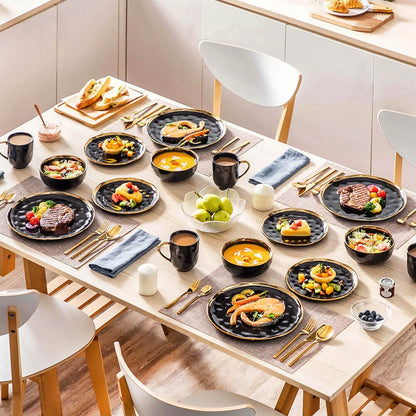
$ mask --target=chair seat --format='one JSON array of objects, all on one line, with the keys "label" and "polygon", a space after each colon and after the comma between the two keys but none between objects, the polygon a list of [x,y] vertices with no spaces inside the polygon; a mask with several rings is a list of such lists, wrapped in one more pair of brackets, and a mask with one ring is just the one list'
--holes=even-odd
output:
[{"label": "chair seat", "polygon": [[283,414],[259,402],[238,394],[216,390],[205,390],[195,392],[181,400],[180,402],[184,404],[196,406],[214,407],[233,406],[243,404],[249,404],[253,406],[256,412],[256,416],[283,416]]},{"label": "chair seat", "polygon": [[[40,304],[32,316],[19,330],[22,378],[28,378],[57,365],[77,354],[88,346],[95,336],[95,329],[94,324],[86,314],[63,301],[40,293]],[[8,334],[0,336],[0,379],[0,383],[11,382],[11,371],[9,341]]]}]

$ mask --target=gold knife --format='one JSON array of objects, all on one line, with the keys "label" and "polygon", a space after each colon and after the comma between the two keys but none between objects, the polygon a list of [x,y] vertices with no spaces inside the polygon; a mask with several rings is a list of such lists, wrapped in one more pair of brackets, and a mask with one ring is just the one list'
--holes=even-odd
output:
[{"label": "gold knife", "polygon": [[323,187],[335,180],[344,175],[344,172],[338,172],[338,173],[331,177],[327,180],[311,190],[312,193],[316,195],[319,194],[322,188]]},{"label": "gold knife", "polygon": [[299,196],[301,196],[317,186],[320,183],[333,174],[333,173],[338,170],[336,168],[332,168],[330,171],[318,179],[314,181],[309,184],[304,188],[299,190],[298,195]]},{"label": "gold knife", "polygon": [[163,104],[161,104],[159,105],[153,109],[147,112],[143,115],[141,117],[135,118],[132,122],[128,123],[125,127],[125,129],[129,129],[144,119],[165,107],[165,105]]}]

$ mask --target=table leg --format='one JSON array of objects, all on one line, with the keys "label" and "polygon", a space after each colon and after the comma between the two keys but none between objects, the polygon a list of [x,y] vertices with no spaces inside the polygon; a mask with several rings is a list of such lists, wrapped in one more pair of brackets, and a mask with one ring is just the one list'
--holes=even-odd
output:
[{"label": "table leg", "polygon": [[348,408],[346,394],[345,390],[344,390],[336,397],[332,401],[328,401],[326,402],[327,410],[327,416],[348,416]]},{"label": "table leg", "polygon": [[303,416],[311,416],[317,412],[319,410],[320,406],[320,401],[319,397],[311,394],[305,391],[303,391]]},{"label": "table leg", "polygon": [[57,370],[56,366],[50,370],[40,375],[36,380],[38,383],[42,414],[44,416],[62,416],[62,409]]},{"label": "table leg", "polygon": [[47,288],[46,275],[44,267],[30,261],[30,260],[23,258],[24,266],[24,270],[25,274],[26,286],[29,289],[35,289],[42,293],[47,294]]},{"label": "table leg", "polygon": [[289,413],[292,407],[294,401],[298,392],[299,388],[293,386],[286,382],[284,385],[281,393],[276,404],[275,409],[279,411],[283,414],[287,416]]},{"label": "table leg", "polygon": [[15,266],[15,254],[12,252],[2,247],[0,247],[0,276],[4,276],[14,270]]},{"label": "table leg", "polygon": [[350,399],[361,390],[362,387],[365,380],[365,379],[370,378],[371,372],[372,372],[373,364],[371,364],[368,368],[361,373],[354,381],[349,395],[349,399]]}]

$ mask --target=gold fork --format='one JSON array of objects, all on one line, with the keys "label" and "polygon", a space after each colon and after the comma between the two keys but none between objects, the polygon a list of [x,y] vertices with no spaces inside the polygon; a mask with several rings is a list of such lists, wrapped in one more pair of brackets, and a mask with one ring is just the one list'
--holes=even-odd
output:
[{"label": "gold fork", "polygon": [[310,176],[305,179],[306,180],[299,182],[295,182],[291,185],[297,188],[302,188],[306,187],[307,183],[311,180],[319,175],[325,171],[329,169],[329,166],[325,166]]},{"label": "gold fork", "polygon": [[8,204],[9,203],[13,202],[15,195],[15,193],[10,193],[8,194],[7,194],[3,201],[0,201],[0,208],[2,208]]},{"label": "gold fork", "polygon": [[139,109],[135,110],[130,116],[126,115],[121,117],[120,120],[127,123],[133,121],[136,116],[142,112],[144,113],[157,105],[159,104],[156,102],[148,105]]},{"label": "gold fork", "polygon": [[7,196],[9,192],[10,191],[7,190],[3,191],[0,195],[0,201],[3,201]]},{"label": "gold fork", "polygon": [[138,124],[138,126],[142,127],[145,126],[145,125],[149,119],[162,113],[168,110],[170,110],[170,107],[164,107],[166,108],[162,108],[154,113],[149,115],[145,118],[141,120]]},{"label": "gold fork", "polygon": [[136,118],[130,122],[125,125],[125,129],[128,129],[139,123],[141,121],[151,115],[159,111],[166,106],[163,104],[161,104],[152,109],[147,111],[146,113],[141,116]]},{"label": "gold fork", "polygon": [[194,293],[197,289],[200,283],[200,280],[196,279],[197,280],[194,280],[190,287],[187,290],[174,300],[165,306],[165,309],[167,309],[171,307],[177,303],[182,297],[188,294]]},{"label": "gold fork", "polygon": [[305,327],[289,342],[281,349],[275,354],[273,356],[274,360],[275,359],[289,347],[295,341],[302,335],[309,335],[310,333],[314,328],[316,324],[316,323],[315,319],[311,318],[310,318]]},{"label": "gold fork", "polygon": [[224,149],[236,141],[239,140],[239,137],[237,136],[235,137],[227,143],[221,147],[217,150],[212,150],[212,153],[215,154],[222,152]]},{"label": "gold fork", "polygon": [[312,189],[311,192],[316,195],[319,194],[322,188],[331,182],[337,179],[341,176],[344,175],[344,172],[340,172],[335,175],[331,177],[327,180],[321,184]]},{"label": "gold fork", "polygon": [[234,148],[229,151],[230,153],[234,153],[239,151],[243,148],[249,144],[250,144],[250,141],[247,141],[242,144]]}]

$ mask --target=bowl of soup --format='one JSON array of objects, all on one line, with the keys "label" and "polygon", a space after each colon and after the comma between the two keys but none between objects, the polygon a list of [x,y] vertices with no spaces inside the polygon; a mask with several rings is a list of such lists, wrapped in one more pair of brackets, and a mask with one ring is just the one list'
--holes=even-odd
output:
[{"label": "bowl of soup", "polygon": [[261,240],[250,238],[241,238],[229,241],[221,248],[222,260],[225,267],[233,276],[238,277],[248,278],[260,275],[269,269],[272,261],[272,250],[268,244]]},{"label": "bowl of soup", "polygon": [[195,152],[189,149],[185,149],[174,147],[168,147],[156,151],[152,156],[151,163],[153,169],[159,178],[165,181],[172,182],[177,182],[185,180],[193,176],[197,168],[199,158]]},{"label": "bowl of soup", "polygon": [[71,155],[59,155],[57,156],[53,156],[44,160],[40,166],[39,172],[41,180],[49,187],[59,190],[66,190],[74,187],[82,183],[86,175],[86,163],[79,157]]}]

